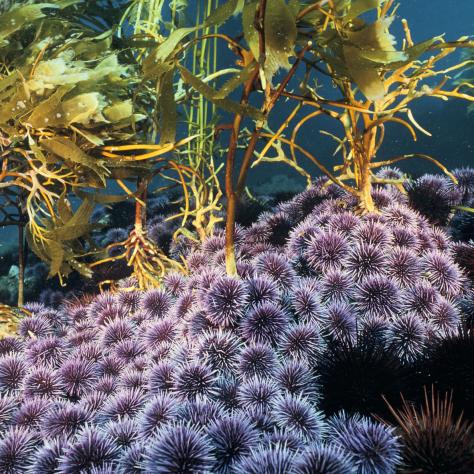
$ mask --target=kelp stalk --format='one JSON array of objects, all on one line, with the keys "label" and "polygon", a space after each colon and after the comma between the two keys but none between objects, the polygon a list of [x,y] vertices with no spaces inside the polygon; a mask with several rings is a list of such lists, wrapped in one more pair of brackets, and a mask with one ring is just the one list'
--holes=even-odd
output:
[{"label": "kelp stalk", "polygon": [[23,223],[19,223],[18,226],[18,286],[18,290],[17,305],[20,309],[24,303],[24,285],[25,263],[25,243],[24,228],[25,228]]}]

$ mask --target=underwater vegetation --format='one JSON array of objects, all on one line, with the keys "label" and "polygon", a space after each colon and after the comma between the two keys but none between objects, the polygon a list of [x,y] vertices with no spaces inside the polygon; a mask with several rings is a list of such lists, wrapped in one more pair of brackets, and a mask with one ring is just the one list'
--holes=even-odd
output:
[{"label": "underwater vegetation", "polygon": [[[471,168],[448,170],[438,158],[416,152],[380,159],[380,151],[393,126],[416,140],[419,133],[429,134],[410,110],[414,101],[432,98],[473,102],[470,53],[474,44],[467,35],[451,42],[438,35],[415,44],[407,20],[402,19],[400,45],[388,30],[397,19],[397,5],[391,0],[321,0],[317,2],[273,0],[195,2],[194,10],[185,2],[106,2],[63,0],[49,3],[21,2],[1,4],[0,20],[0,224],[18,227],[18,264],[10,276],[18,280],[17,307],[0,304],[0,473],[276,473],[387,474],[399,472],[471,473],[474,468],[474,254],[472,236],[474,172]],[[304,177],[308,187],[297,194],[279,188],[270,196],[252,194],[246,181],[254,168],[263,164],[283,163]],[[315,129],[336,142],[332,166],[297,139]],[[35,301],[24,301],[31,271],[39,281],[48,274],[62,285],[73,281],[67,294],[50,287]],[[393,166],[412,158],[423,159],[444,172],[411,178]],[[276,110],[283,110],[283,121],[276,123]]]}]

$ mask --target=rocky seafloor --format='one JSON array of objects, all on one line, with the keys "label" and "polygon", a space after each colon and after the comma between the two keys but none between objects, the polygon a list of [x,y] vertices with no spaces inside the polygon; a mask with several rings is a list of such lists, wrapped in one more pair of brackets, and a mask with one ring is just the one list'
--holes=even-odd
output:
[{"label": "rocky seafloor", "polygon": [[[474,221],[468,212],[452,212],[453,206],[470,206],[474,195],[474,171],[457,170],[458,186],[439,176],[425,176],[410,185],[407,196],[393,185],[377,186],[372,194],[380,212],[360,215],[353,199],[336,187],[319,181],[311,188],[259,216],[257,222],[236,228],[238,278],[226,276],[223,230],[198,247],[185,240],[172,245],[171,252],[185,254],[190,275],[167,274],[161,288],[144,291],[122,291],[65,299],[56,309],[37,302],[25,305],[32,315],[21,320],[17,336],[0,340],[0,473],[131,473],[380,474],[400,472],[474,473],[473,440],[466,424],[463,437],[450,425],[425,428],[414,443],[393,419],[387,404],[401,406],[401,394],[416,405],[423,401],[424,389],[452,393],[455,415],[463,411],[466,420],[474,420],[474,301],[471,278],[474,267],[474,251],[470,239]],[[397,178],[397,170],[383,170],[381,176]]]}]

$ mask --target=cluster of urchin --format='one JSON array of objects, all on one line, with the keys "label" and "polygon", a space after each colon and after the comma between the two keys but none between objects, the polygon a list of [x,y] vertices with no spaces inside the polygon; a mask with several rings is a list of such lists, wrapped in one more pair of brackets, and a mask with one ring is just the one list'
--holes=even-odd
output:
[{"label": "cluster of urchin", "polygon": [[0,340],[0,471],[8,473],[171,473],[175,472],[266,473],[393,473],[401,460],[401,444],[392,427],[359,415],[327,408],[328,381],[333,378],[331,368],[343,361],[348,348],[353,356],[363,342],[389,364],[397,364],[401,368],[412,363],[431,340],[455,334],[461,319],[459,304],[469,284],[453,257],[449,235],[407,206],[404,196],[394,187],[377,187],[373,196],[381,212],[359,216],[354,200],[322,182],[262,216],[256,225],[236,228],[238,277],[225,276],[224,234],[219,232],[197,249],[181,241],[180,250],[186,252],[190,275],[168,274],[162,288],[144,292],[124,291],[66,303],[57,311],[35,303],[28,306],[33,315],[20,322],[19,337]]}]

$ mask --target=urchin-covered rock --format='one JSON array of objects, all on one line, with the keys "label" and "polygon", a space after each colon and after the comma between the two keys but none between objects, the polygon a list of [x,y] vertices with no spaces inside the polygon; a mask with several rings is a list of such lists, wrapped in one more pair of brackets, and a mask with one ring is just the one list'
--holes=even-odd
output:
[{"label": "urchin-covered rock", "polygon": [[147,472],[297,472],[395,472],[401,456],[397,436],[384,425],[360,418],[328,420],[327,415],[343,410],[385,414],[382,392],[392,399],[405,389],[407,372],[420,360],[427,384],[435,378],[447,389],[455,382],[457,390],[469,401],[471,376],[452,382],[451,373],[469,374],[472,339],[459,337],[457,327],[472,311],[466,309],[467,279],[454,260],[450,237],[405,204],[406,200],[390,187],[377,186],[375,196],[380,212],[360,216],[351,197],[318,181],[314,187],[277,208],[276,213],[263,215],[263,224],[236,230],[237,276],[225,276],[222,229],[202,246],[189,251],[190,275],[171,273],[165,276],[162,287],[144,292],[120,290],[68,303],[51,312],[45,305],[27,305],[33,315],[22,322],[19,337],[0,340],[0,461],[40,472],[140,473]]}]

